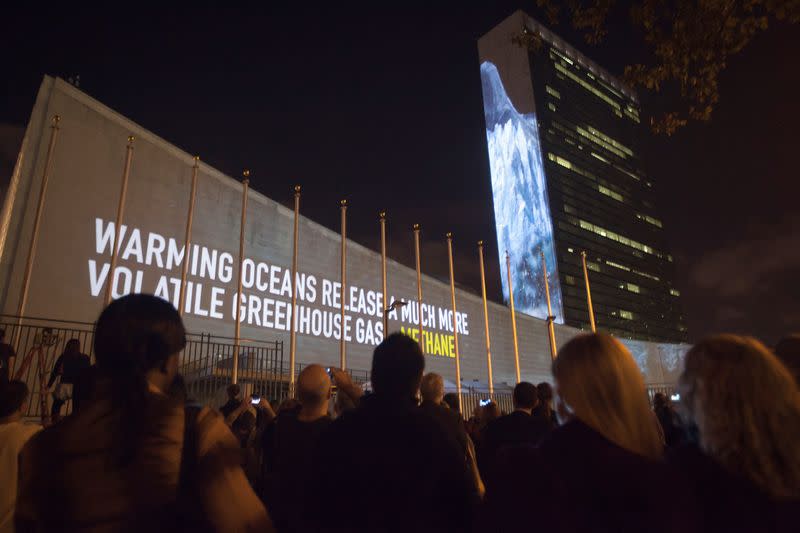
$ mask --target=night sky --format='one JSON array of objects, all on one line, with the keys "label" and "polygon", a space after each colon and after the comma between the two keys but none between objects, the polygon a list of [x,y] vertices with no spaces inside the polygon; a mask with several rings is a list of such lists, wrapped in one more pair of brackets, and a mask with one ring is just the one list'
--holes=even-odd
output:
[{"label": "night sky", "polygon": [[[421,223],[423,271],[441,278],[448,276],[444,232],[454,231],[457,282],[479,293],[476,240],[486,240],[489,297],[501,299],[476,40],[519,7],[542,19],[533,2],[463,1],[450,4],[374,3],[372,10],[327,3],[321,6],[265,7],[245,9],[149,9],[138,4],[110,5],[107,12],[43,7],[28,11],[4,10],[2,78],[0,105],[0,178],[7,181],[42,75],[80,76],[80,89],[148,129],[235,178],[250,167],[252,188],[289,205],[293,184],[303,184],[302,214],[338,231],[340,198],[348,198],[348,236],[376,250],[379,242],[377,212],[386,208],[389,219],[389,255],[413,267],[411,224]],[[800,208],[800,100],[800,73],[795,59],[800,53],[800,26],[776,25],[731,60],[721,79],[721,101],[710,124],[693,124],[672,137],[648,137],[646,164],[661,194],[660,208],[675,260],[691,340],[720,331],[754,334],[771,344],[788,331],[800,331]],[[554,30],[613,73],[637,58],[639,41],[623,20],[614,20],[609,40],[601,47],[587,46],[564,24]],[[644,108],[665,103],[643,96]]]}]

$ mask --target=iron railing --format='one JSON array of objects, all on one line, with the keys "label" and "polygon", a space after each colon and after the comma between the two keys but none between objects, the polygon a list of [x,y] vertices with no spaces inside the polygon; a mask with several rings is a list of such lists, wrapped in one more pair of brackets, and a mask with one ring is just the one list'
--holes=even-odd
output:
[{"label": "iron railing", "polygon": [[[0,315],[0,330],[4,331],[3,342],[10,344],[16,355],[16,362],[10,373],[10,377],[24,381],[28,386],[30,393],[25,415],[31,417],[44,417],[49,415],[52,399],[47,386],[55,361],[62,352],[67,341],[77,339],[80,344],[81,351],[92,356],[94,329],[93,324],[67,321]],[[71,406],[69,401],[66,407],[68,413]]]},{"label": "iron railing", "polygon": [[[25,414],[28,418],[48,416],[53,399],[47,386],[55,361],[69,340],[77,339],[83,352],[93,358],[94,323],[90,323],[8,315],[0,315],[0,330],[4,331],[3,341],[11,345],[17,356],[11,376],[27,383],[31,394]],[[184,377],[188,397],[192,400],[206,405],[217,406],[225,402],[225,389],[231,383],[235,339],[201,333],[187,335],[187,345],[180,358],[180,372]],[[241,339],[239,350],[238,382],[246,394],[255,394],[274,402],[280,402],[289,396],[289,367],[283,356],[283,342]],[[490,399],[497,404],[501,412],[511,412],[513,408],[511,391],[495,392],[490,396],[487,391],[466,387],[462,389],[463,418],[470,419],[480,401]],[[647,391],[651,404],[655,394],[660,392],[670,396],[675,393],[675,384],[648,384]],[[369,371],[349,368],[353,382],[362,385],[369,381]],[[304,368],[305,364],[296,363],[295,376]],[[66,414],[71,410],[71,401],[66,404]]]},{"label": "iron railing", "polygon": [[648,384],[647,388],[648,399],[652,407],[653,403],[653,399],[657,393],[661,393],[665,394],[668,399],[677,392],[677,385],[668,383],[657,383],[655,384]]},{"label": "iron railing", "polygon": [[[27,417],[45,418],[49,414],[53,399],[47,386],[55,362],[69,340],[77,339],[83,352],[93,358],[94,324],[88,323],[7,315],[0,315],[0,330],[4,331],[3,341],[11,345],[16,354],[16,362],[11,373],[12,378],[24,381],[28,386],[31,394],[25,413]],[[226,386],[231,382],[235,343],[233,339],[202,334],[187,334],[187,344],[180,357],[180,371],[184,378],[189,399],[208,405],[218,405],[224,402]],[[283,342],[242,339],[239,344],[238,381],[248,394],[258,394],[272,401],[280,401],[288,395],[288,367],[283,361]],[[66,414],[71,410],[71,402],[66,402]]]}]

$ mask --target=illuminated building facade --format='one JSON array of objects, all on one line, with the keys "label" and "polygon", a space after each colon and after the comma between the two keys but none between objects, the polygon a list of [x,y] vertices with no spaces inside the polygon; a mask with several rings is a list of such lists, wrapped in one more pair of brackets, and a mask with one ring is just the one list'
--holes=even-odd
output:
[{"label": "illuminated building facade", "polygon": [[[580,252],[585,251],[597,327],[621,337],[662,341],[684,341],[687,336],[680,304],[680,292],[673,286],[674,264],[664,236],[663,222],[657,208],[658,192],[653,180],[645,173],[640,138],[644,130],[635,93],[533,19],[519,10],[480,39],[479,48],[496,222],[502,272],[506,270],[504,251],[510,251],[515,302],[524,301],[516,308],[545,319],[541,291],[541,251],[546,258],[555,321],[588,330],[589,318]],[[508,288],[504,279],[504,294],[508,299]]]}]

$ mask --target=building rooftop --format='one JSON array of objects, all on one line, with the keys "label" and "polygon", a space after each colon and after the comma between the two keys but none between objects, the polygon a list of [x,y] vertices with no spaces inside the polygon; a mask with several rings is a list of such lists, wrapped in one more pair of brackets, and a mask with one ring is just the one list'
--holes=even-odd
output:
[{"label": "building rooftop", "polygon": [[594,75],[630,99],[638,105],[639,103],[638,97],[636,92],[607,71],[539,22],[531,17],[522,10],[519,10],[511,16],[520,16],[524,22],[524,30],[537,35],[546,42],[555,47],[570,59],[589,71]]}]

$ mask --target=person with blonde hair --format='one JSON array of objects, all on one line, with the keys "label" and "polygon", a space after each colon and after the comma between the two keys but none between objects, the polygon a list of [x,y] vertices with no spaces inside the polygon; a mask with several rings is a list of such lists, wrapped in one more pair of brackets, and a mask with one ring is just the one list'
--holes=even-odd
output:
[{"label": "person with blonde hair", "polygon": [[682,409],[688,424],[693,427],[697,442],[692,446],[682,447],[669,457],[670,463],[683,473],[690,483],[692,493],[703,513],[705,530],[752,531],[796,531],[800,520],[800,393],[790,373],[772,352],[756,339],[732,335],[718,335],[701,340],[686,354],[685,367],[679,382]]},{"label": "person with blonde hair", "polygon": [[510,530],[520,525],[534,523],[549,531],[684,531],[686,526],[686,509],[675,477],[661,459],[663,449],[650,409],[642,374],[632,356],[621,342],[604,333],[578,335],[562,346],[553,364],[557,411],[562,423],[537,447],[516,447],[501,455],[496,462],[497,481],[488,488],[486,499],[491,520],[502,525],[499,529]]},{"label": "person with blonde hair", "polygon": [[576,336],[562,348],[553,364],[553,371],[559,399],[557,409],[560,419],[567,421],[576,418],[611,442],[624,449],[650,459],[660,458],[663,453],[663,447],[651,413],[641,371],[627,348],[619,341],[606,333]]}]

